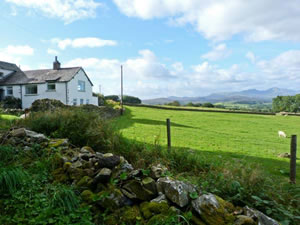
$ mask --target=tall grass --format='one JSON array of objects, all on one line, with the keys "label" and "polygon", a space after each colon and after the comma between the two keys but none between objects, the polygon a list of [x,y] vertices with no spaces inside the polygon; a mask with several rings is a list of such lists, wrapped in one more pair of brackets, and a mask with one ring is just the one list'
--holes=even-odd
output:
[{"label": "tall grass", "polygon": [[112,148],[116,133],[112,127],[110,126],[108,122],[103,120],[100,115],[95,112],[87,112],[83,110],[79,109],[62,109],[55,112],[42,112],[32,113],[29,117],[24,120],[19,122],[19,125],[27,127],[27,128],[54,138],[68,138],[73,145],[79,146],[83,146],[88,145],[96,150],[108,150]]},{"label": "tall grass", "polygon": [[11,167],[3,167],[1,168],[0,169],[0,194],[2,193],[6,194],[5,193],[13,194],[17,189],[19,187],[23,184],[27,176],[26,172],[24,172],[21,168],[15,167],[17,168]]}]

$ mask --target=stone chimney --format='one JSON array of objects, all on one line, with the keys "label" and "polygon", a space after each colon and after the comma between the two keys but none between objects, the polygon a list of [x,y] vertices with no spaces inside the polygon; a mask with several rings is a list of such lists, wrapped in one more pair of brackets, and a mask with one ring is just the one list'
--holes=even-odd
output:
[{"label": "stone chimney", "polygon": [[61,65],[59,61],[57,60],[57,56],[55,56],[55,61],[53,63],[53,70],[59,70]]}]

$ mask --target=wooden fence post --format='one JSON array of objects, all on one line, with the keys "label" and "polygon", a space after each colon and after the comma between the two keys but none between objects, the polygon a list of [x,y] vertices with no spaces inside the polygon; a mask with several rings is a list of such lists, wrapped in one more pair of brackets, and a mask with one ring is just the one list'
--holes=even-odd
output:
[{"label": "wooden fence post", "polygon": [[166,119],[167,129],[167,137],[168,147],[168,151],[170,151],[171,147],[171,135],[170,131],[171,133],[170,128],[170,119]]},{"label": "wooden fence post", "polygon": [[290,183],[295,184],[296,182],[296,159],[297,143],[297,137],[296,135],[292,135],[291,137],[291,141],[290,156]]}]

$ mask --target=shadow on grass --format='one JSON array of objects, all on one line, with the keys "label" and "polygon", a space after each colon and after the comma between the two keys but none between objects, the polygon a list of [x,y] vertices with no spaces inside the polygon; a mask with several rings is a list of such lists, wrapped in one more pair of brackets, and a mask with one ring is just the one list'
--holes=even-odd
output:
[{"label": "shadow on grass", "polygon": [[[219,164],[232,163],[232,164],[239,163],[247,164],[256,165],[260,167],[262,171],[266,172],[270,176],[274,176],[282,181],[288,181],[289,177],[289,172],[290,166],[289,159],[282,159],[280,158],[276,159],[259,157],[240,154],[230,152],[218,151],[188,150],[191,148],[185,148],[173,146],[173,150],[177,152],[186,152],[191,155],[191,157],[195,156],[197,158],[207,161],[207,163],[215,164]],[[126,108],[124,115],[120,118],[115,121],[115,127],[119,130],[127,128],[134,125],[134,123],[138,123],[150,125],[163,125],[167,124],[163,121],[152,120],[146,119],[135,119],[132,114],[132,110]],[[150,150],[158,147],[152,144],[140,142],[136,140],[129,139],[125,138],[131,142],[135,142],[139,145],[145,146]],[[297,177],[298,185],[300,182],[300,162],[297,157]],[[190,128],[192,127],[174,123],[171,122],[171,126]],[[167,148],[163,146],[161,150],[165,152]]]}]

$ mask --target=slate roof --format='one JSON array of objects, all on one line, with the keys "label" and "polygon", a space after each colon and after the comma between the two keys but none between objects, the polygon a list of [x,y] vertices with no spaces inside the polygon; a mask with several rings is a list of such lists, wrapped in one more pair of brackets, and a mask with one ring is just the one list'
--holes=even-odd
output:
[{"label": "slate roof", "polygon": [[13,72],[2,79],[0,79],[0,85],[11,84],[12,84],[16,81],[21,82],[25,82],[28,80],[27,77],[24,72],[20,70],[18,66],[15,64],[5,62],[1,61],[0,62],[0,69],[8,70]]},{"label": "slate roof", "polygon": [[[61,68],[58,70],[48,69],[36,70],[22,71],[14,64],[9,63],[0,61],[0,68],[14,71],[14,72],[3,79],[1,80],[0,78],[0,85],[4,85],[27,84],[32,84],[43,83],[51,81],[60,82],[65,82],[69,81],[77,74],[80,69],[82,69],[81,67]],[[93,83],[89,80],[91,84]]]}]

